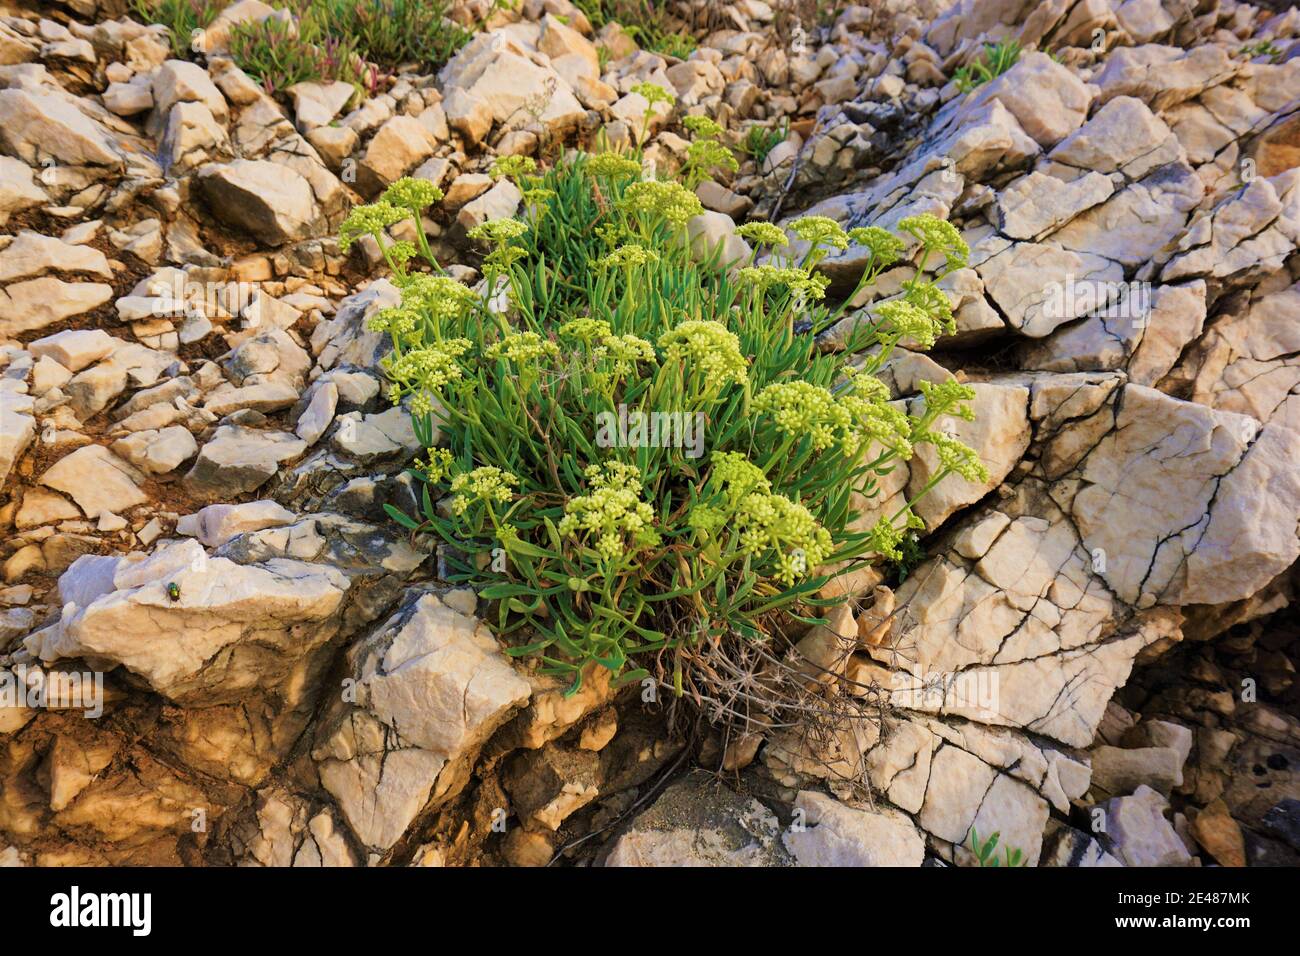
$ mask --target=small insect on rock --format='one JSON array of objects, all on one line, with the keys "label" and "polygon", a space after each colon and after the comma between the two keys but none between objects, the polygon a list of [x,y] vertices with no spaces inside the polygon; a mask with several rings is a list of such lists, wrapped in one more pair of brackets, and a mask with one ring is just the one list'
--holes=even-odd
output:
[{"label": "small insect on rock", "polygon": [[176,582],[172,582],[167,585],[167,594],[172,601],[176,601],[180,599],[181,593],[180,587]]}]

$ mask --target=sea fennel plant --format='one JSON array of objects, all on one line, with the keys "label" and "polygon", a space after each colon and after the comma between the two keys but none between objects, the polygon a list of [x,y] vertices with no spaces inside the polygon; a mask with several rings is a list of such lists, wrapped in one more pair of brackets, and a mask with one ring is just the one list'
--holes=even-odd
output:
[{"label": "sea fennel plant", "polygon": [[[675,181],[643,180],[636,157],[580,154],[543,173],[521,157],[499,161],[496,174],[512,176],[526,197],[523,218],[486,223],[469,233],[484,248],[483,282],[473,290],[444,274],[424,243],[392,242],[385,229],[442,199],[432,184],[408,179],[394,184],[377,203],[355,209],[341,233],[344,246],[367,234],[380,243],[402,302],[372,315],[369,327],[389,333],[394,350],[383,362],[393,400],[407,404],[427,453],[413,468],[423,487],[421,514],[388,513],[405,528],[437,536],[452,580],[471,584],[495,606],[495,624],[515,655],[541,655],[546,670],[567,676],[574,691],[593,660],[628,681],[657,676],[683,687],[683,661],[699,641],[768,640],[789,615],[807,623],[832,602],[817,595],[834,575],[883,556],[898,559],[905,532],[920,525],[909,504],[870,527],[859,527],[853,494],[874,495],[878,478],[924,442],[936,444],[941,464],[930,485],[955,472],[976,480],[986,475],[975,455],[935,426],[941,415],[969,416],[970,389],[953,381],[925,386],[925,411],[911,417],[875,375],[901,339],[928,345],[953,323],[948,301],[932,283],[964,263],[967,249],[951,225],[927,215],[903,219],[896,234],[872,227],[845,231],[829,218],[805,217],[784,230],[760,221],[739,228],[755,253],[730,266],[687,242],[687,222],[702,211],[695,195]],[[813,338],[842,315],[824,302],[827,281],[815,268],[826,255],[854,242],[870,250],[863,286],[919,246],[918,269],[898,298],[876,305],[844,353],[822,353]]]}]

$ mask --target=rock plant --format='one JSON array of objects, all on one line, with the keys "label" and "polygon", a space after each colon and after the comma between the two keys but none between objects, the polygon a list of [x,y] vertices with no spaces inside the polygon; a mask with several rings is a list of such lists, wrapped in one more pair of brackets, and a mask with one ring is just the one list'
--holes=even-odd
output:
[{"label": "rock plant", "polygon": [[[946,414],[969,418],[972,389],[953,380],[924,386],[924,410],[910,415],[876,375],[900,341],[925,349],[954,324],[947,297],[934,284],[965,263],[968,249],[952,225],[925,214],[902,219],[896,233],[873,227],[844,230],[830,218],[809,215],[783,228],[757,221],[736,230],[753,252],[731,263],[688,241],[688,223],[703,211],[696,196],[676,180],[644,179],[637,155],[576,153],[543,173],[522,156],[498,160],[494,175],[511,177],[525,197],[522,218],[489,221],[469,232],[485,248],[482,283],[471,289],[443,272],[418,227],[416,241],[391,241],[387,229],[441,201],[441,191],[425,180],[400,179],[376,203],[355,209],[341,232],[345,247],[367,234],[379,242],[402,301],[371,316],[370,327],[391,336],[393,351],[383,362],[393,400],[408,406],[426,453],[413,471],[423,487],[421,514],[387,510],[404,527],[439,539],[452,580],[470,583],[496,605],[498,633],[514,636],[513,655],[541,655],[545,668],[580,686],[586,666],[596,661],[626,682],[656,676],[682,689],[682,649],[701,641],[766,640],[788,616],[810,624],[833,600],[818,595],[832,577],[881,558],[898,559],[905,533],[922,525],[908,503],[869,528],[855,525],[854,494],[874,496],[879,479],[923,443],[934,444],[940,463],[926,489],[953,473],[981,481],[987,473],[975,454],[936,426]],[[822,353],[815,340],[847,307],[829,305],[820,260],[855,243],[868,251],[858,293],[888,268],[916,262],[899,295],[875,306],[843,353]]]}]

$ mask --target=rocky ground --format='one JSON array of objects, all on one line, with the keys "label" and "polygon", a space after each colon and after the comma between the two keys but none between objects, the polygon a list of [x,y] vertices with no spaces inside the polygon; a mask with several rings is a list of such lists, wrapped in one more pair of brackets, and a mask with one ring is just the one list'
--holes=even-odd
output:
[{"label": "rocky ground", "polygon": [[[260,0],[240,0],[208,29],[202,57],[174,60],[164,29],[140,24],[115,0],[0,6],[0,667],[28,682],[105,673],[102,716],[67,707],[0,706],[0,861],[17,864],[457,865],[482,863],[971,865],[972,827],[1042,865],[1300,864],[1300,700],[1293,682],[1300,632],[1293,609],[1300,541],[1300,13],[1222,0],[897,0],[840,8],[827,22],[759,0],[680,7],[701,43],[685,61],[649,52],[614,25],[597,32],[568,0],[531,0],[494,18],[437,76],[400,72],[357,106],[347,84],[302,84],[273,97],[221,52],[231,23],[274,15]],[[441,259],[475,280],[466,229],[518,209],[518,190],[485,174],[498,154],[549,156],[598,134],[626,143],[645,119],[644,80],[673,90],[677,110],[652,113],[648,158],[662,169],[682,162],[681,115],[706,113],[740,137],[753,125],[774,131],[776,146],[723,181],[699,187],[711,231],[810,211],[859,227],[928,211],[957,223],[972,248],[971,264],[945,281],[959,327],[930,354],[902,352],[889,365],[895,398],[918,402],[917,383],[956,372],[975,386],[977,421],[950,426],[989,466],[987,485],[945,480],[919,507],[929,529],[917,567],[849,582],[854,598],[797,648],[860,693],[860,710],[821,734],[793,725],[732,739],[638,686],[617,693],[595,672],[576,696],[501,650],[471,592],[442,584],[435,559],[384,515],[384,504],[414,510],[413,481],[401,470],[420,449],[403,410],[389,406],[376,364],[387,345],[362,320],[397,297],[365,242],[344,256],[333,234],[347,210],[405,174],[438,182],[448,198],[427,224]],[[966,93],[951,78],[991,40],[1011,38],[1025,48],[1010,71]],[[863,522],[924,486],[933,463],[920,455],[863,508]],[[852,289],[865,264],[854,250],[825,262],[836,289]],[[1148,300],[1142,315],[1111,315],[1128,297]],[[857,310],[822,341],[835,349]]]}]

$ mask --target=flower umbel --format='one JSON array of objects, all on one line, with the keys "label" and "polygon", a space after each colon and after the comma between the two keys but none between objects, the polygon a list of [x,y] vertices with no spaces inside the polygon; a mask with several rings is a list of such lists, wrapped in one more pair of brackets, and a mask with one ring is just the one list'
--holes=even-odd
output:
[{"label": "flower umbel", "polygon": [[916,238],[925,249],[942,253],[946,258],[949,268],[965,266],[969,256],[969,247],[956,228],[949,222],[930,214],[922,214],[901,219],[898,223],[898,228]]},{"label": "flower umbel", "polygon": [[469,472],[456,475],[451,482],[452,499],[451,508],[454,514],[463,514],[473,504],[479,502],[486,504],[509,502],[514,496],[514,490],[520,483],[520,479],[511,473],[494,466],[480,466]]},{"label": "flower umbel", "polygon": [[406,218],[409,214],[406,210],[387,202],[381,201],[377,203],[355,206],[342,224],[339,231],[339,243],[341,251],[348,252],[357,239],[367,235],[374,236],[377,241],[384,230]]},{"label": "flower umbel", "polygon": [[745,383],[747,376],[748,363],[740,351],[738,337],[719,322],[690,320],[663,334],[658,341],[659,348],[663,350],[667,361],[682,361],[690,371],[698,372],[710,386],[717,386],[728,383]]},{"label": "flower umbel", "polygon": [[545,356],[554,356],[558,354],[558,346],[552,341],[542,338],[538,333],[531,331],[512,334],[488,346],[483,353],[488,358],[503,358],[519,363],[535,362]]},{"label": "flower umbel", "polygon": [[612,561],[625,556],[629,540],[637,548],[651,547],[659,543],[659,534],[654,528],[655,514],[649,504],[642,500],[641,474],[637,467],[611,460],[602,465],[590,465],[584,473],[592,488],[589,494],[572,498],[565,506],[565,514],[556,527],[561,536],[586,538],[605,561]]},{"label": "flower umbel", "polygon": [[736,234],[747,241],[755,245],[765,245],[775,247],[788,245],[788,239],[785,232],[779,227],[769,222],[761,221],[753,221],[736,228]]},{"label": "flower umbel", "polygon": [[404,177],[397,180],[386,189],[381,198],[386,203],[418,212],[442,200],[444,195],[440,188],[427,180],[409,177]]},{"label": "flower umbel", "polygon": [[676,226],[684,225],[686,221],[702,212],[702,204],[696,195],[677,182],[649,180],[634,183],[628,186],[620,202],[620,207],[628,212],[660,217]]}]

